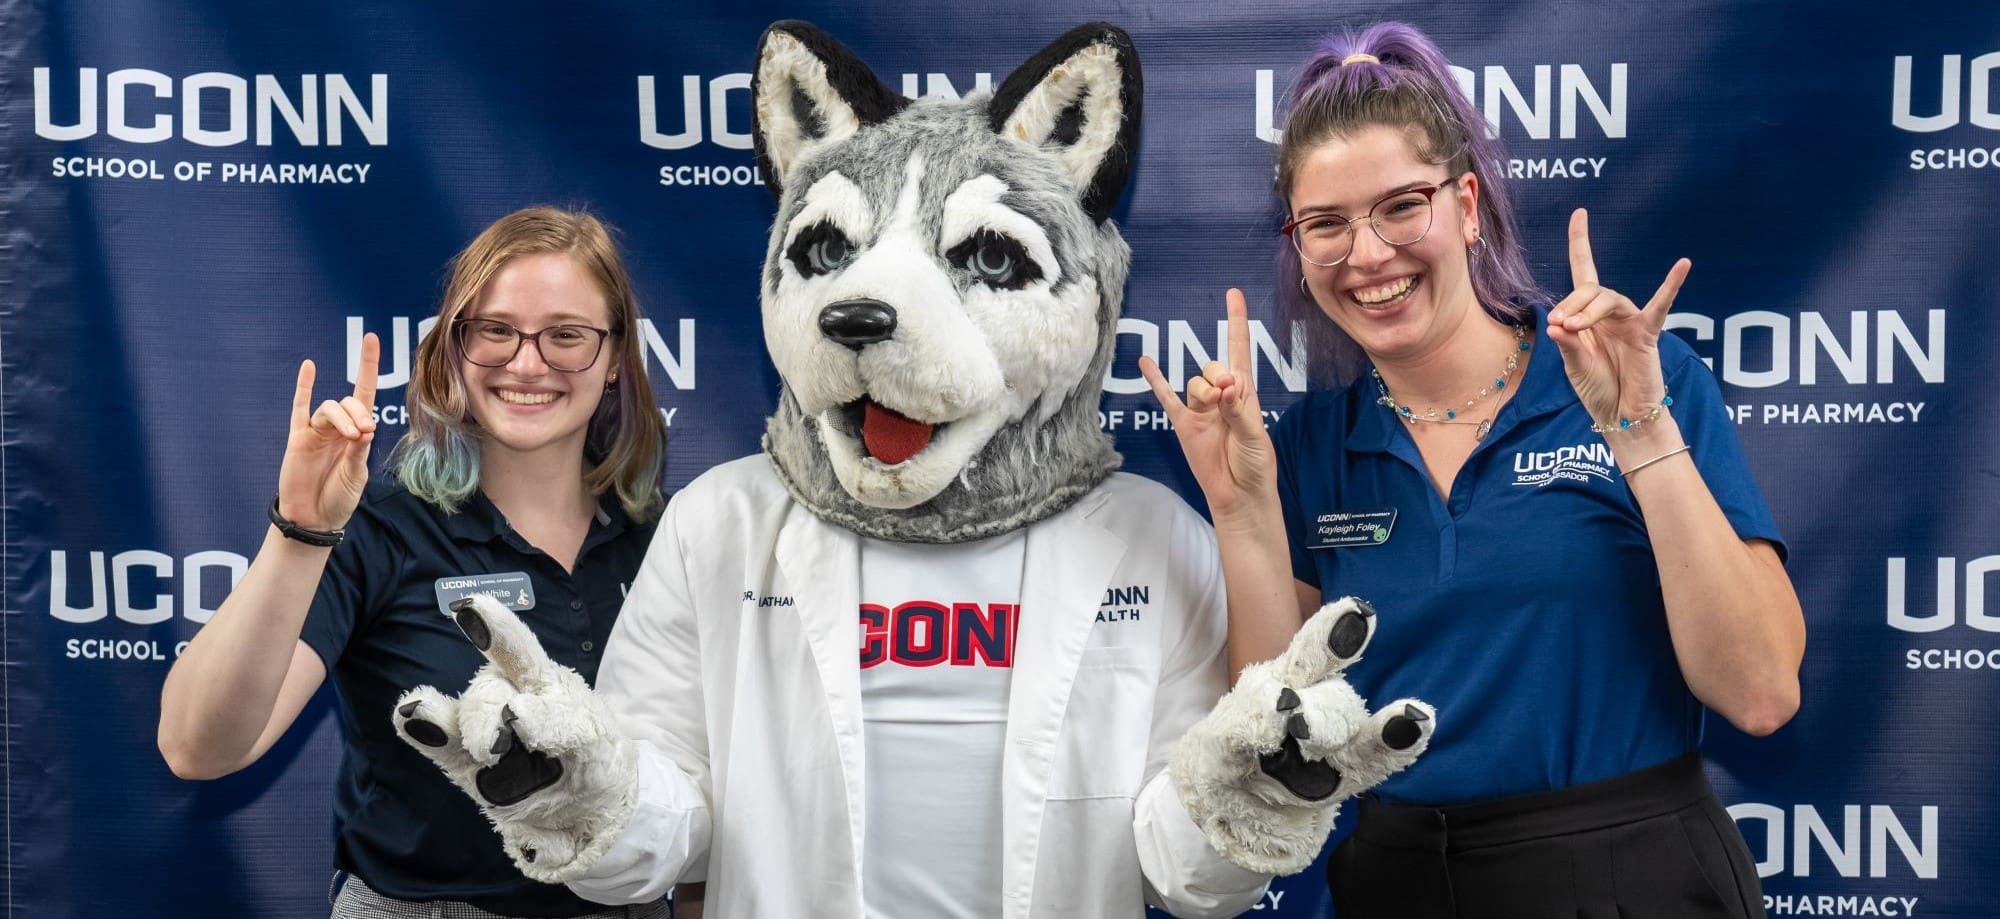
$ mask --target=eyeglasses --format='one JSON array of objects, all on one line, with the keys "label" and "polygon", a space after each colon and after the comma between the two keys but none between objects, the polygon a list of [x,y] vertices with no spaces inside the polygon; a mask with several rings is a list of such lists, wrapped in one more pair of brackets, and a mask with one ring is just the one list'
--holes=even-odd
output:
[{"label": "eyeglasses", "polygon": [[[1433,196],[1445,186],[1458,181],[1460,177],[1455,176],[1442,182],[1414,187],[1385,196],[1370,208],[1365,220],[1382,241],[1392,246],[1408,245],[1423,240],[1433,223]],[[1318,267],[1335,267],[1351,255],[1355,236],[1355,224],[1361,222],[1329,213],[1315,213],[1299,217],[1283,225],[1280,232],[1290,237],[1303,260]]]},{"label": "eyeglasses", "polygon": [[457,320],[453,328],[461,355],[473,364],[485,367],[500,367],[512,362],[523,342],[534,342],[541,358],[551,369],[569,373],[582,372],[595,364],[610,330],[575,324],[550,326],[533,333],[527,333],[507,323],[489,319]]}]

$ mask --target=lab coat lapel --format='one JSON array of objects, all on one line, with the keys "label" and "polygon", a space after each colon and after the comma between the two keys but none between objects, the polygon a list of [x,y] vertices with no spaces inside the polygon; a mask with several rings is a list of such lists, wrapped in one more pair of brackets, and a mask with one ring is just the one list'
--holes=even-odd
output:
[{"label": "lab coat lapel", "polygon": [[1004,914],[1025,918],[1032,903],[1035,870],[1056,745],[1075,678],[1102,597],[1127,548],[1123,540],[1090,519],[1104,504],[1103,493],[1094,491],[1076,505],[1028,529],[1009,707],[1002,789]]},{"label": "lab coat lapel", "polygon": [[[860,685],[858,632],[860,537],[848,530],[823,523],[796,505],[786,519],[775,546],[778,566],[795,601],[800,630],[809,645],[826,698],[832,735],[841,763],[841,781],[847,804],[855,876],[852,890],[860,891],[860,855],[863,851],[865,767]],[[859,901],[851,905],[858,916]]]}]

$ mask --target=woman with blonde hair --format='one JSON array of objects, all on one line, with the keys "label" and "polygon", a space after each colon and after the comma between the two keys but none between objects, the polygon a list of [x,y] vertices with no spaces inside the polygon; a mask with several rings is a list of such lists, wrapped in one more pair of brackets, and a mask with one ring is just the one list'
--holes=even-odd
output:
[{"label": "woman with blonde hair", "polygon": [[226,776],[256,761],[281,737],[329,675],[337,689],[344,749],[336,789],[336,870],[344,877],[332,910],[335,917],[428,916],[617,917],[666,915],[666,906],[604,907],[519,875],[473,802],[394,733],[390,710],[399,694],[418,684],[463,687],[485,660],[448,615],[449,603],[473,593],[492,594],[518,611],[552,657],[592,681],[625,590],[641,561],[660,510],[664,431],[644,370],[639,310],[622,259],[605,225],[587,214],[535,206],[498,219],[455,257],[434,331],[421,344],[407,397],[411,428],[388,458],[395,481],[368,483],[379,343],[367,335],[353,393],[312,407],[314,362],[302,362],[295,387],[289,434],[264,544],[235,590],[174,665],[163,689],[158,744],[173,772],[186,779]]}]

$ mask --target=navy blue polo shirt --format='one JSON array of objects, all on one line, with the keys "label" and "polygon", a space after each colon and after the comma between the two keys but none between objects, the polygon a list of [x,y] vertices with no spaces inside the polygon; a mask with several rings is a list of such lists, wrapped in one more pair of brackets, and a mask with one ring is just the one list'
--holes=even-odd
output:
[{"label": "navy blue polo shirt", "polygon": [[[1285,412],[1272,429],[1294,574],[1330,599],[1353,594],[1376,605],[1380,619],[1373,642],[1345,675],[1371,706],[1413,696],[1436,706],[1440,726],[1425,756],[1375,791],[1386,802],[1442,805],[1552,790],[1612,777],[1690,752],[1701,743],[1703,712],[1680,673],[1668,632],[1659,578],[1643,520],[1602,436],[1589,431],[1591,420],[1573,391],[1539,309],[1532,355],[1514,394],[1459,472],[1447,502],[1434,488],[1406,423],[1392,416],[1367,374],[1345,389],[1312,393]],[[1681,338],[1664,334],[1659,348],[1676,418],[1706,483],[1739,537],[1780,541],[1773,518],[1753,482],[1714,377]]]},{"label": "navy blue polo shirt", "polygon": [[613,497],[602,500],[571,573],[516,534],[486,496],[476,492],[457,514],[446,515],[394,483],[373,482],[347,526],[347,539],[333,550],[301,635],[325,663],[342,704],[337,708],[345,742],[335,797],[336,867],[356,874],[382,894],[402,899],[463,901],[502,914],[539,917],[574,916],[601,908],[558,886],[527,881],[508,860],[492,827],[465,793],[394,733],[390,712],[396,699],[407,690],[427,683],[452,696],[462,692],[485,659],[460,632],[440,602],[463,594],[472,580],[500,589],[555,661],[575,669],[593,683],[613,623],[653,534],[654,525],[633,523]]}]

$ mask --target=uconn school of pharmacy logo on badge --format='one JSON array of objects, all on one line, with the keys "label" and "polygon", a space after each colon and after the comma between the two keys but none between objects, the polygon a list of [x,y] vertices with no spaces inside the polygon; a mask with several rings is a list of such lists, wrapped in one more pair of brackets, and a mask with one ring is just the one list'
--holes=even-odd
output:
[{"label": "uconn school of pharmacy logo on badge", "polygon": [[1561,481],[1571,481],[1588,484],[1592,479],[1612,482],[1611,470],[1616,466],[1607,444],[1598,442],[1572,445],[1546,451],[1518,451],[1513,458],[1514,486],[1539,488]]}]

